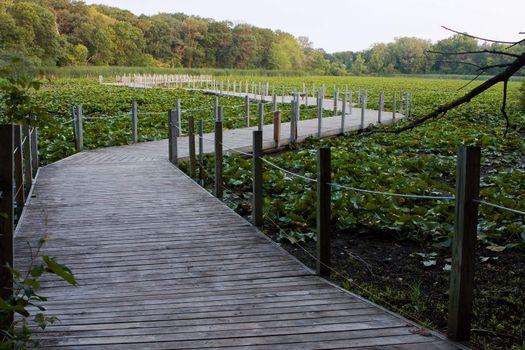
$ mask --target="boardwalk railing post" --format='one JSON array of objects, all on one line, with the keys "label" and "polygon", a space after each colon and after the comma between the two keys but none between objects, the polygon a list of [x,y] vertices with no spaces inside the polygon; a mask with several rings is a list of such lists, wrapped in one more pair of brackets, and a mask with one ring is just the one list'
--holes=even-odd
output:
[{"label": "boardwalk railing post", "polygon": [[30,129],[28,125],[24,125],[21,127],[22,135],[22,145],[21,151],[22,149],[23,165],[23,174],[24,194],[24,198],[28,197],[31,188],[32,182],[31,156],[30,133]]},{"label": "boardwalk railing post", "polygon": [[201,186],[205,185],[204,184],[204,168],[203,159],[204,155],[203,148],[203,142],[204,124],[203,120],[199,120],[198,129],[199,127],[198,133],[199,131],[199,178]]},{"label": "boardwalk railing post", "polygon": [[136,101],[133,101],[132,106],[132,113],[131,117],[132,127],[132,142],[137,144],[138,140],[138,105]]},{"label": "boardwalk railing post", "polygon": [[259,102],[258,107],[258,130],[261,131],[263,130],[264,122],[264,104],[261,102]]},{"label": "boardwalk railing post", "polygon": [[218,96],[214,96],[214,120],[218,120],[219,107],[219,103]]},{"label": "boardwalk railing post", "polygon": [[337,115],[338,107],[338,101],[339,93],[338,89],[334,88],[334,101],[333,112],[333,116],[335,116]]},{"label": "boardwalk railing post", "polygon": [[177,146],[178,128],[177,124],[178,124],[175,110],[168,110],[168,134],[169,156],[169,161],[177,167],[178,161],[178,151]]},{"label": "boardwalk railing post", "polygon": [[363,130],[364,130],[365,126],[365,111],[366,105],[365,107],[366,101],[366,99],[364,95],[361,95],[361,120],[360,129]]},{"label": "boardwalk railing post", "polygon": [[77,115],[76,108],[77,108],[74,104],[71,108],[71,112],[73,135],[75,146],[75,148],[78,152],[78,139],[77,120]]},{"label": "boardwalk railing post", "polygon": [[250,125],[250,101],[249,96],[247,93],[245,96],[245,113],[246,123],[246,127],[249,127]]},{"label": "boardwalk railing post", "polygon": [[410,116],[410,112],[409,99],[409,92],[406,92],[406,96],[405,109],[405,116],[408,117]]},{"label": "boardwalk railing post", "polygon": [[194,117],[189,115],[188,120],[188,134],[189,146],[190,168],[190,177],[194,179],[196,178],[196,161],[195,138],[195,128]]},{"label": "boardwalk railing post", "polygon": [[351,89],[349,92],[349,114],[352,115],[353,111],[353,93]]},{"label": "boardwalk railing post", "polygon": [[273,112],[277,111],[277,99],[275,93],[272,93],[272,110]]},{"label": "boardwalk railing post", "polygon": [[319,89],[317,100],[317,109],[318,129],[318,137],[321,138],[322,136],[322,128],[323,108],[323,102],[322,89]]},{"label": "boardwalk railing post", "polygon": [[38,129],[35,127],[31,129],[30,137],[31,153],[32,173],[32,177],[35,178],[38,170],[39,164],[38,142]]},{"label": "boardwalk railing post", "polygon": [[470,337],[470,326],[472,311],[472,303],[474,280],[475,253],[477,240],[477,228],[478,204],[474,201],[479,198],[480,168],[480,148],[472,146],[464,147],[459,149],[457,161],[456,198],[454,233],[452,248],[452,263],[450,275],[449,309],[448,322],[448,337],[456,341],[467,341]]},{"label": "boardwalk railing post", "polygon": [[346,110],[347,100],[347,96],[346,91],[343,95],[342,103],[342,107],[341,124],[341,134],[344,134],[346,125],[345,127]]},{"label": "boardwalk railing post", "polygon": [[379,99],[378,117],[378,123],[381,124],[382,122],[382,112],[384,108],[384,91],[381,91]]},{"label": "boardwalk railing post", "polygon": [[215,130],[214,128],[215,136],[215,184],[214,193],[217,198],[222,200],[223,196],[223,150],[222,146],[223,138],[222,119],[215,122]]},{"label": "boardwalk railing post", "polygon": [[396,96],[395,91],[393,97],[392,114],[392,120],[395,120],[396,116]]},{"label": "boardwalk railing post", "polygon": [[330,186],[331,178],[331,151],[329,147],[323,147],[319,149],[318,158],[318,171],[317,194],[317,263],[316,270],[318,275],[323,276],[329,276],[330,274],[331,261],[330,256],[331,255],[330,242],[331,190]]},{"label": "boardwalk railing post", "polygon": [[252,190],[253,194],[252,213],[252,219],[254,225],[259,227],[263,225],[263,166],[261,156],[262,158],[262,131],[258,130],[253,132],[253,186]]},{"label": "boardwalk railing post", "polygon": [[77,109],[77,120],[78,140],[78,149],[79,151],[83,151],[84,147],[83,130],[83,110],[82,106],[78,106]]},{"label": "boardwalk railing post", "polygon": [[[15,146],[14,143],[14,127],[11,125],[0,125],[0,191],[2,194],[0,197],[0,213],[4,214],[0,216],[0,298],[7,300],[11,297],[13,288],[13,277],[11,272],[6,266],[13,266],[13,259],[14,255],[13,244],[14,218],[14,209],[13,205],[14,199],[14,195],[13,191],[14,185],[13,181],[14,177],[13,159]],[[13,320],[13,313],[9,313],[6,319],[0,321],[0,329],[3,330],[10,326]]]},{"label": "boardwalk railing post", "polygon": [[295,99],[295,94],[291,102],[290,126],[290,144],[292,144],[296,143],[297,139],[297,129],[296,125],[297,121],[296,116],[297,103]]},{"label": "boardwalk railing post", "polygon": [[280,147],[281,124],[281,112],[279,111],[275,111],[274,114],[273,120],[274,132],[273,139],[274,137],[275,146],[276,148]]},{"label": "boardwalk railing post", "polygon": [[15,212],[18,219],[20,218],[25,202],[24,184],[23,173],[23,160],[22,143],[21,126],[15,125],[14,128],[14,139],[15,151],[13,156],[14,160],[15,196],[16,210]]}]

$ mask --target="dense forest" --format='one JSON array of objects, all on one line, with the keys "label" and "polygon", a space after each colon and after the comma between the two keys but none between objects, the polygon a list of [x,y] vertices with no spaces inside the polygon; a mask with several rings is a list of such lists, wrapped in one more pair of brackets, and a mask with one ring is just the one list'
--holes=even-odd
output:
[{"label": "dense forest", "polygon": [[137,16],[128,11],[101,5],[86,5],[83,1],[60,0],[0,0],[0,53],[16,52],[31,58],[39,65],[52,66],[92,65],[184,67],[193,68],[207,67],[213,68],[303,70],[317,74],[343,75],[348,73],[356,75],[371,74],[411,74],[434,73],[457,74],[478,74],[478,66],[499,64],[501,60],[510,59],[500,56],[495,58],[483,53],[454,56],[432,55],[429,50],[444,52],[478,51],[486,49],[498,49],[497,44],[481,43],[474,39],[458,35],[434,43],[430,41],[413,37],[401,37],[390,43],[378,43],[361,52],[341,52],[329,54],[322,49],[313,48],[311,41],[306,37],[295,37],[288,33],[253,26],[186,15],[181,13],[163,13],[151,16]]}]

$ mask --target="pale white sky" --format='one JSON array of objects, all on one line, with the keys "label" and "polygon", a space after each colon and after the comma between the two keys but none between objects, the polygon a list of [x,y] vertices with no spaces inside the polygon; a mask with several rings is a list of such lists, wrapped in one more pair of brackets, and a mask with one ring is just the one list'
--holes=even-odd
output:
[{"label": "pale white sky", "polygon": [[176,1],[162,0],[85,0],[87,4],[100,3],[128,10],[136,14],[152,15],[161,12],[177,12],[220,20],[229,20],[235,23],[248,23],[259,27],[283,30],[297,36],[307,36],[313,41],[316,48],[323,48],[328,52],[363,50],[378,42],[392,42],[396,36],[414,36],[435,41],[451,36],[451,33],[442,29],[441,25],[482,37],[510,41],[525,37],[517,34],[525,31],[525,0],[334,0],[267,0],[261,1],[239,0],[180,0]]}]

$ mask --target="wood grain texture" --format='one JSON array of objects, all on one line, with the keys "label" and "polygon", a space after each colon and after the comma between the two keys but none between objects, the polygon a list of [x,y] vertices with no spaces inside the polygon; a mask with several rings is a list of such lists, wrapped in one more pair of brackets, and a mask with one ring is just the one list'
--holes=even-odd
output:
[{"label": "wood grain texture", "polygon": [[30,251],[26,242],[33,244],[44,235],[49,236],[41,254],[50,254],[69,266],[80,283],[74,288],[52,277],[43,277],[43,295],[48,296],[47,312],[60,318],[61,322],[36,335],[44,349],[273,349],[323,349],[332,348],[403,349],[455,349],[454,345],[434,336],[424,337],[411,333],[417,326],[324,281],[264,236],[254,227],[200,187],[168,161],[167,142],[154,142],[81,153],[41,169],[33,197],[28,204],[15,241],[15,265],[21,268],[28,267]]}]

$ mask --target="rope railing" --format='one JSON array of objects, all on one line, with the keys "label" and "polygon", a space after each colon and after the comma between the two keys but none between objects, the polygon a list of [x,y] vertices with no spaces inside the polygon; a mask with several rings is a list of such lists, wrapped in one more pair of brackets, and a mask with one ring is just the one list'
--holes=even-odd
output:
[{"label": "rope railing", "polygon": [[521,211],[516,209],[509,208],[504,206],[495,204],[490,202],[487,202],[482,200],[478,200],[474,199],[473,202],[483,205],[491,207],[498,209],[516,214],[525,216],[525,211]]}]

